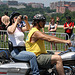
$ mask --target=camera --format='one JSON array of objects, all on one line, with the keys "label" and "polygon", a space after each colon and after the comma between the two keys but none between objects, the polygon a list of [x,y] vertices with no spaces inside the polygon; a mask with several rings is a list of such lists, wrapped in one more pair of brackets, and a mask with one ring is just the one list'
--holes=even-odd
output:
[{"label": "camera", "polygon": [[20,15],[22,20],[24,19],[25,20],[26,19],[26,15]]},{"label": "camera", "polygon": [[24,22],[22,21],[26,19],[26,15],[19,15],[19,16],[21,20],[20,20],[18,25],[16,26],[19,27],[20,27],[20,28],[24,26]]},{"label": "camera", "polygon": [[22,20],[18,25],[17,23],[17,27],[23,28],[21,27],[25,26],[22,24],[24,24]]}]

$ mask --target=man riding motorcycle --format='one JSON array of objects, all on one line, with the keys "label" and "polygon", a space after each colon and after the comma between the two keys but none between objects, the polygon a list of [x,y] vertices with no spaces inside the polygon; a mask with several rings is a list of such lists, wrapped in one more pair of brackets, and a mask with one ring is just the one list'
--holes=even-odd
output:
[{"label": "man riding motorcycle", "polygon": [[33,19],[33,27],[30,31],[27,37],[26,42],[26,50],[31,52],[35,53],[36,57],[37,55],[37,59],[38,65],[42,68],[43,68],[47,69],[51,67],[51,65],[56,64],[56,69],[59,75],[65,75],[64,72],[62,61],[61,56],[55,54],[50,52],[48,53],[45,48],[44,41],[52,42],[59,43],[69,43],[67,44],[71,45],[71,41],[69,40],[63,40],[54,36],[47,35],[41,32],[40,30],[43,28],[44,28],[46,21],[46,19],[44,15],[40,14],[36,14]]}]

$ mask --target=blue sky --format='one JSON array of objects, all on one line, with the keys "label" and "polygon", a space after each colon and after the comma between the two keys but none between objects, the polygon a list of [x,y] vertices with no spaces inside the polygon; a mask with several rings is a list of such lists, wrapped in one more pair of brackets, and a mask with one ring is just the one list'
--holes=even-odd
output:
[{"label": "blue sky", "polygon": [[[59,1],[61,1],[59,0],[16,0],[16,1],[28,3],[30,2],[43,3],[46,7],[49,6],[50,6],[50,2]],[[75,0],[61,0],[62,1],[75,1]],[[7,0],[3,0],[5,1]]]}]

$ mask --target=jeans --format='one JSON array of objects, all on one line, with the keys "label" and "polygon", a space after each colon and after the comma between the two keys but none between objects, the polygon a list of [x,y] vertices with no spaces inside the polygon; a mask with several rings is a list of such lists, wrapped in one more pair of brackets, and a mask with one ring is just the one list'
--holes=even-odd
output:
[{"label": "jeans", "polygon": [[29,61],[30,63],[31,69],[33,73],[33,75],[40,75],[39,72],[39,71],[37,63],[36,55],[34,53],[30,52],[24,50],[20,52],[19,52],[15,47],[11,53],[12,57],[19,60],[24,61]]}]

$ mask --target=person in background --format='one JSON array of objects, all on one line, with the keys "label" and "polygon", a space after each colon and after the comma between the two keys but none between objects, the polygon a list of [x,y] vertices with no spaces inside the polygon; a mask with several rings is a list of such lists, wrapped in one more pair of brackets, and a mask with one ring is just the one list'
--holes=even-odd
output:
[{"label": "person in background", "polygon": [[[65,31],[66,34],[67,32],[66,39],[66,40],[70,39],[71,35],[73,34],[74,22],[71,21],[71,17],[69,16],[66,17],[67,22],[65,24],[64,22],[64,27],[63,27]],[[67,43],[65,46],[65,51],[67,47]]]},{"label": "person in background", "polygon": [[1,31],[1,26],[2,22],[1,21],[1,16],[0,19],[0,29]]},{"label": "person in background", "polygon": [[12,42],[13,44],[13,50],[11,52],[11,56],[16,59],[18,60],[25,61],[29,61],[30,63],[31,69],[33,73],[32,75],[40,75],[39,72],[38,65],[36,59],[36,55],[34,53],[27,51],[26,52],[24,37],[25,37],[23,32],[30,30],[30,26],[28,22],[28,17],[26,16],[24,16],[24,19],[23,19],[25,23],[25,25],[23,25],[22,19],[22,15],[19,14],[21,13],[13,12],[10,17],[11,23],[8,27],[7,30],[8,36],[8,40]]},{"label": "person in background", "polygon": [[56,19],[56,23],[58,26],[60,18],[57,16]]},{"label": "person in background", "polygon": [[[57,29],[57,24],[55,24],[55,22],[54,18],[51,18],[51,21],[49,22],[48,31],[51,32],[50,35],[55,36],[57,35],[55,33]],[[55,50],[56,49],[57,51],[57,46],[54,41]],[[51,43],[50,47],[51,45],[51,51],[52,49],[52,41]]]},{"label": "person in background", "polygon": [[[1,17],[0,18],[0,29],[1,31],[2,30],[2,26]],[[0,31],[1,39],[2,41],[2,32]]]},{"label": "person in background", "polygon": [[[2,25],[1,18],[0,16],[0,31],[2,29]],[[1,31],[0,33],[1,35]]]},{"label": "person in background", "polygon": [[44,41],[50,42],[61,43],[69,43],[67,44],[71,45],[71,41],[69,40],[63,40],[54,36],[51,36],[41,32],[40,30],[45,27],[46,19],[46,17],[44,15],[40,14],[36,14],[33,18],[33,23],[34,27],[30,30],[26,39],[26,45],[25,43],[26,47],[26,50],[31,52],[35,53],[36,57],[37,55],[37,60],[39,67],[47,69],[51,68],[51,65],[56,64],[56,69],[59,75],[65,75],[64,72],[62,61],[61,56],[58,55],[50,52],[49,53],[46,51]]},{"label": "person in background", "polygon": [[[8,15],[8,12],[4,12],[4,17],[3,15],[1,19],[2,23],[2,30],[5,30],[6,31],[7,29],[8,24],[9,26],[10,20],[10,19]],[[7,32],[3,32],[2,31],[1,40],[2,42],[3,40],[3,34],[4,36],[4,42],[6,42]]]},{"label": "person in background", "polygon": [[65,34],[66,32],[69,36],[70,37],[66,36],[66,40],[70,39],[71,35],[73,34],[74,22],[71,21],[71,17],[69,16],[66,17],[67,22],[65,24],[64,22],[64,27],[63,27],[65,31]]}]

